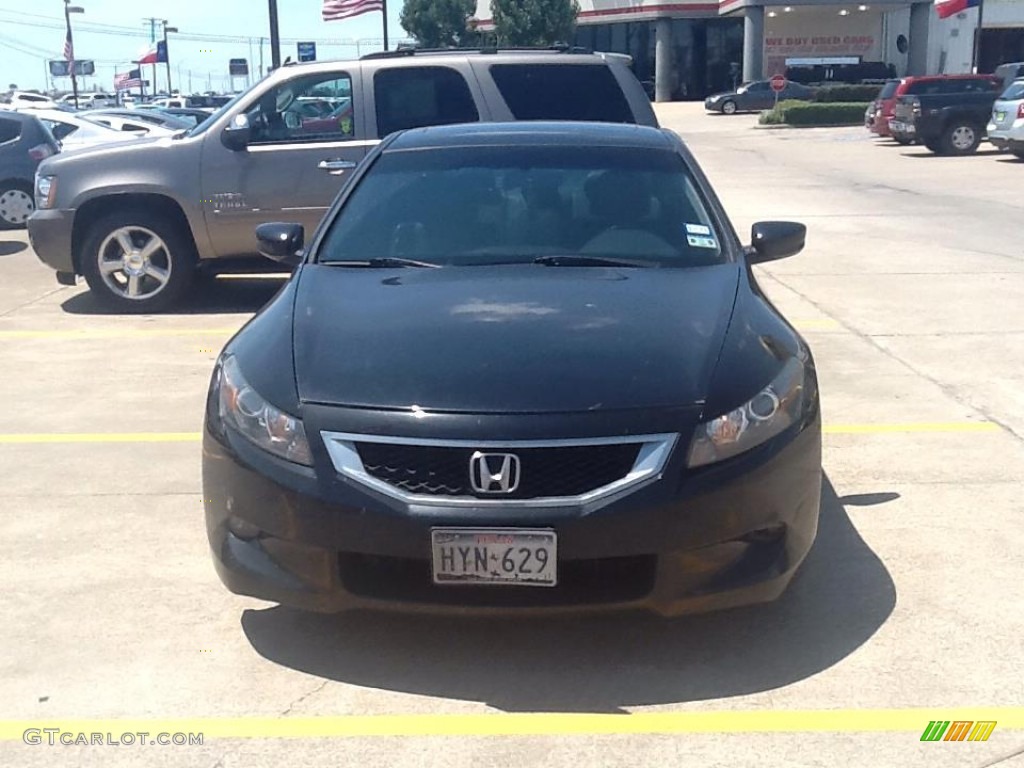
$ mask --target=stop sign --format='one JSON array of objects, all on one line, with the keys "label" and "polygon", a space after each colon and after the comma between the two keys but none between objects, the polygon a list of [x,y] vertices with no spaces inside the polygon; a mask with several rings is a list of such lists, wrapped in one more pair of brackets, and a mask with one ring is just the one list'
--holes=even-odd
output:
[{"label": "stop sign", "polygon": [[770,86],[774,92],[779,93],[785,89],[787,81],[785,77],[780,74],[775,74],[770,80]]}]

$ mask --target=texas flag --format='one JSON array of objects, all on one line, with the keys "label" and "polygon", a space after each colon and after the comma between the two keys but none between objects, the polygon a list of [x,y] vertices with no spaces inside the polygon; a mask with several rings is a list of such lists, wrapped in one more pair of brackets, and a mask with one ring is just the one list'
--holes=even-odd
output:
[{"label": "texas flag", "polygon": [[964,11],[969,8],[979,6],[982,0],[934,0],[935,5],[939,18],[945,19]]},{"label": "texas flag", "polygon": [[153,43],[149,48],[142,51],[140,58],[135,61],[139,64],[148,64],[163,63],[167,61],[167,51],[165,42],[161,40]]}]

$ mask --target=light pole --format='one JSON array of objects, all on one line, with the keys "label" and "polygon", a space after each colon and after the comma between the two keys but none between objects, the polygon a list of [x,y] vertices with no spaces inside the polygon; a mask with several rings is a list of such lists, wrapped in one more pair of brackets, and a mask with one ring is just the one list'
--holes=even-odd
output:
[{"label": "light pole", "polygon": [[75,72],[75,67],[72,32],[70,17],[71,13],[84,13],[84,9],[79,6],[74,6],[70,5],[70,0],[64,0],[65,8],[66,30],[66,38],[64,54],[69,66],[72,85],[75,108],[78,109],[78,95],[77,80]]},{"label": "light pole", "polygon": [[178,33],[178,28],[172,26],[168,26],[168,20],[162,20],[163,30],[163,38],[167,76],[168,89],[168,96],[172,96],[171,75],[171,70],[169,58],[169,52],[167,38],[169,32]]}]

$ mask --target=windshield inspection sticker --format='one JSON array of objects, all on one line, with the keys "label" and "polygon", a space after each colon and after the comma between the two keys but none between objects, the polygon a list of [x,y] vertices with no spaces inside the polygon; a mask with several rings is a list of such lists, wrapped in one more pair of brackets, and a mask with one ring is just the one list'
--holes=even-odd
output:
[{"label": "windshield inspection sticker", "polygon": [[694,247],[709,248],[713,249],[718,247],[716,241],[713,237],[708,237],[689,235],[688,234],[687,239],[688,244]]},{"label": "windshield inspection sticker", "polygon": [[687,234],[709,236],[711,235],[711,231],[709,227],[704,225],[687,223],[685,226]]}]

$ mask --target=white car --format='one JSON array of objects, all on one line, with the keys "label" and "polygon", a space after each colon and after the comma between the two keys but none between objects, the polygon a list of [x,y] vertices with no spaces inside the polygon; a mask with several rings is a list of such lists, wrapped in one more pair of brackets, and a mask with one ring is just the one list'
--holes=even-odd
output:
[{"label": "white car", "polygon": [[1024,160],[1024,77],[1011,83],[994,104],[991,119],[987,127],[988,140],[1001,151],[1008,151]]},{"label": "white car", "polygon": [[157,123],[141,119],[119,115],[107,114],[88,114],[85,119],[94,123],[105,126],[119,132],[132,134],[137,136],[160,137],[173,135],[179,131],[163,127]]},{"label": "white car", "polygon": [[131,141],[136,135],[126,135],[107,126],[83,119],[78,113],[65,111],[58,109],[33,109],[31,114],[43,122],[61,145],[62,152],[115,142]]},{"label": "white car", "polygon": [[[77,102],[79,109],[88,109],[114,106],[116,99],[109,94],[99,93],[79,93]],[[59,104],[66,106],[75,107],[75,98],[72,93],[63,97],[59,100]]]},{"label": "white car", "polygon": [[25,109],[36,108],[53,109],[57,107],[56,101],[47,96],[29,92],[14,91],[10,97],[9,108],[14,109]]}]

